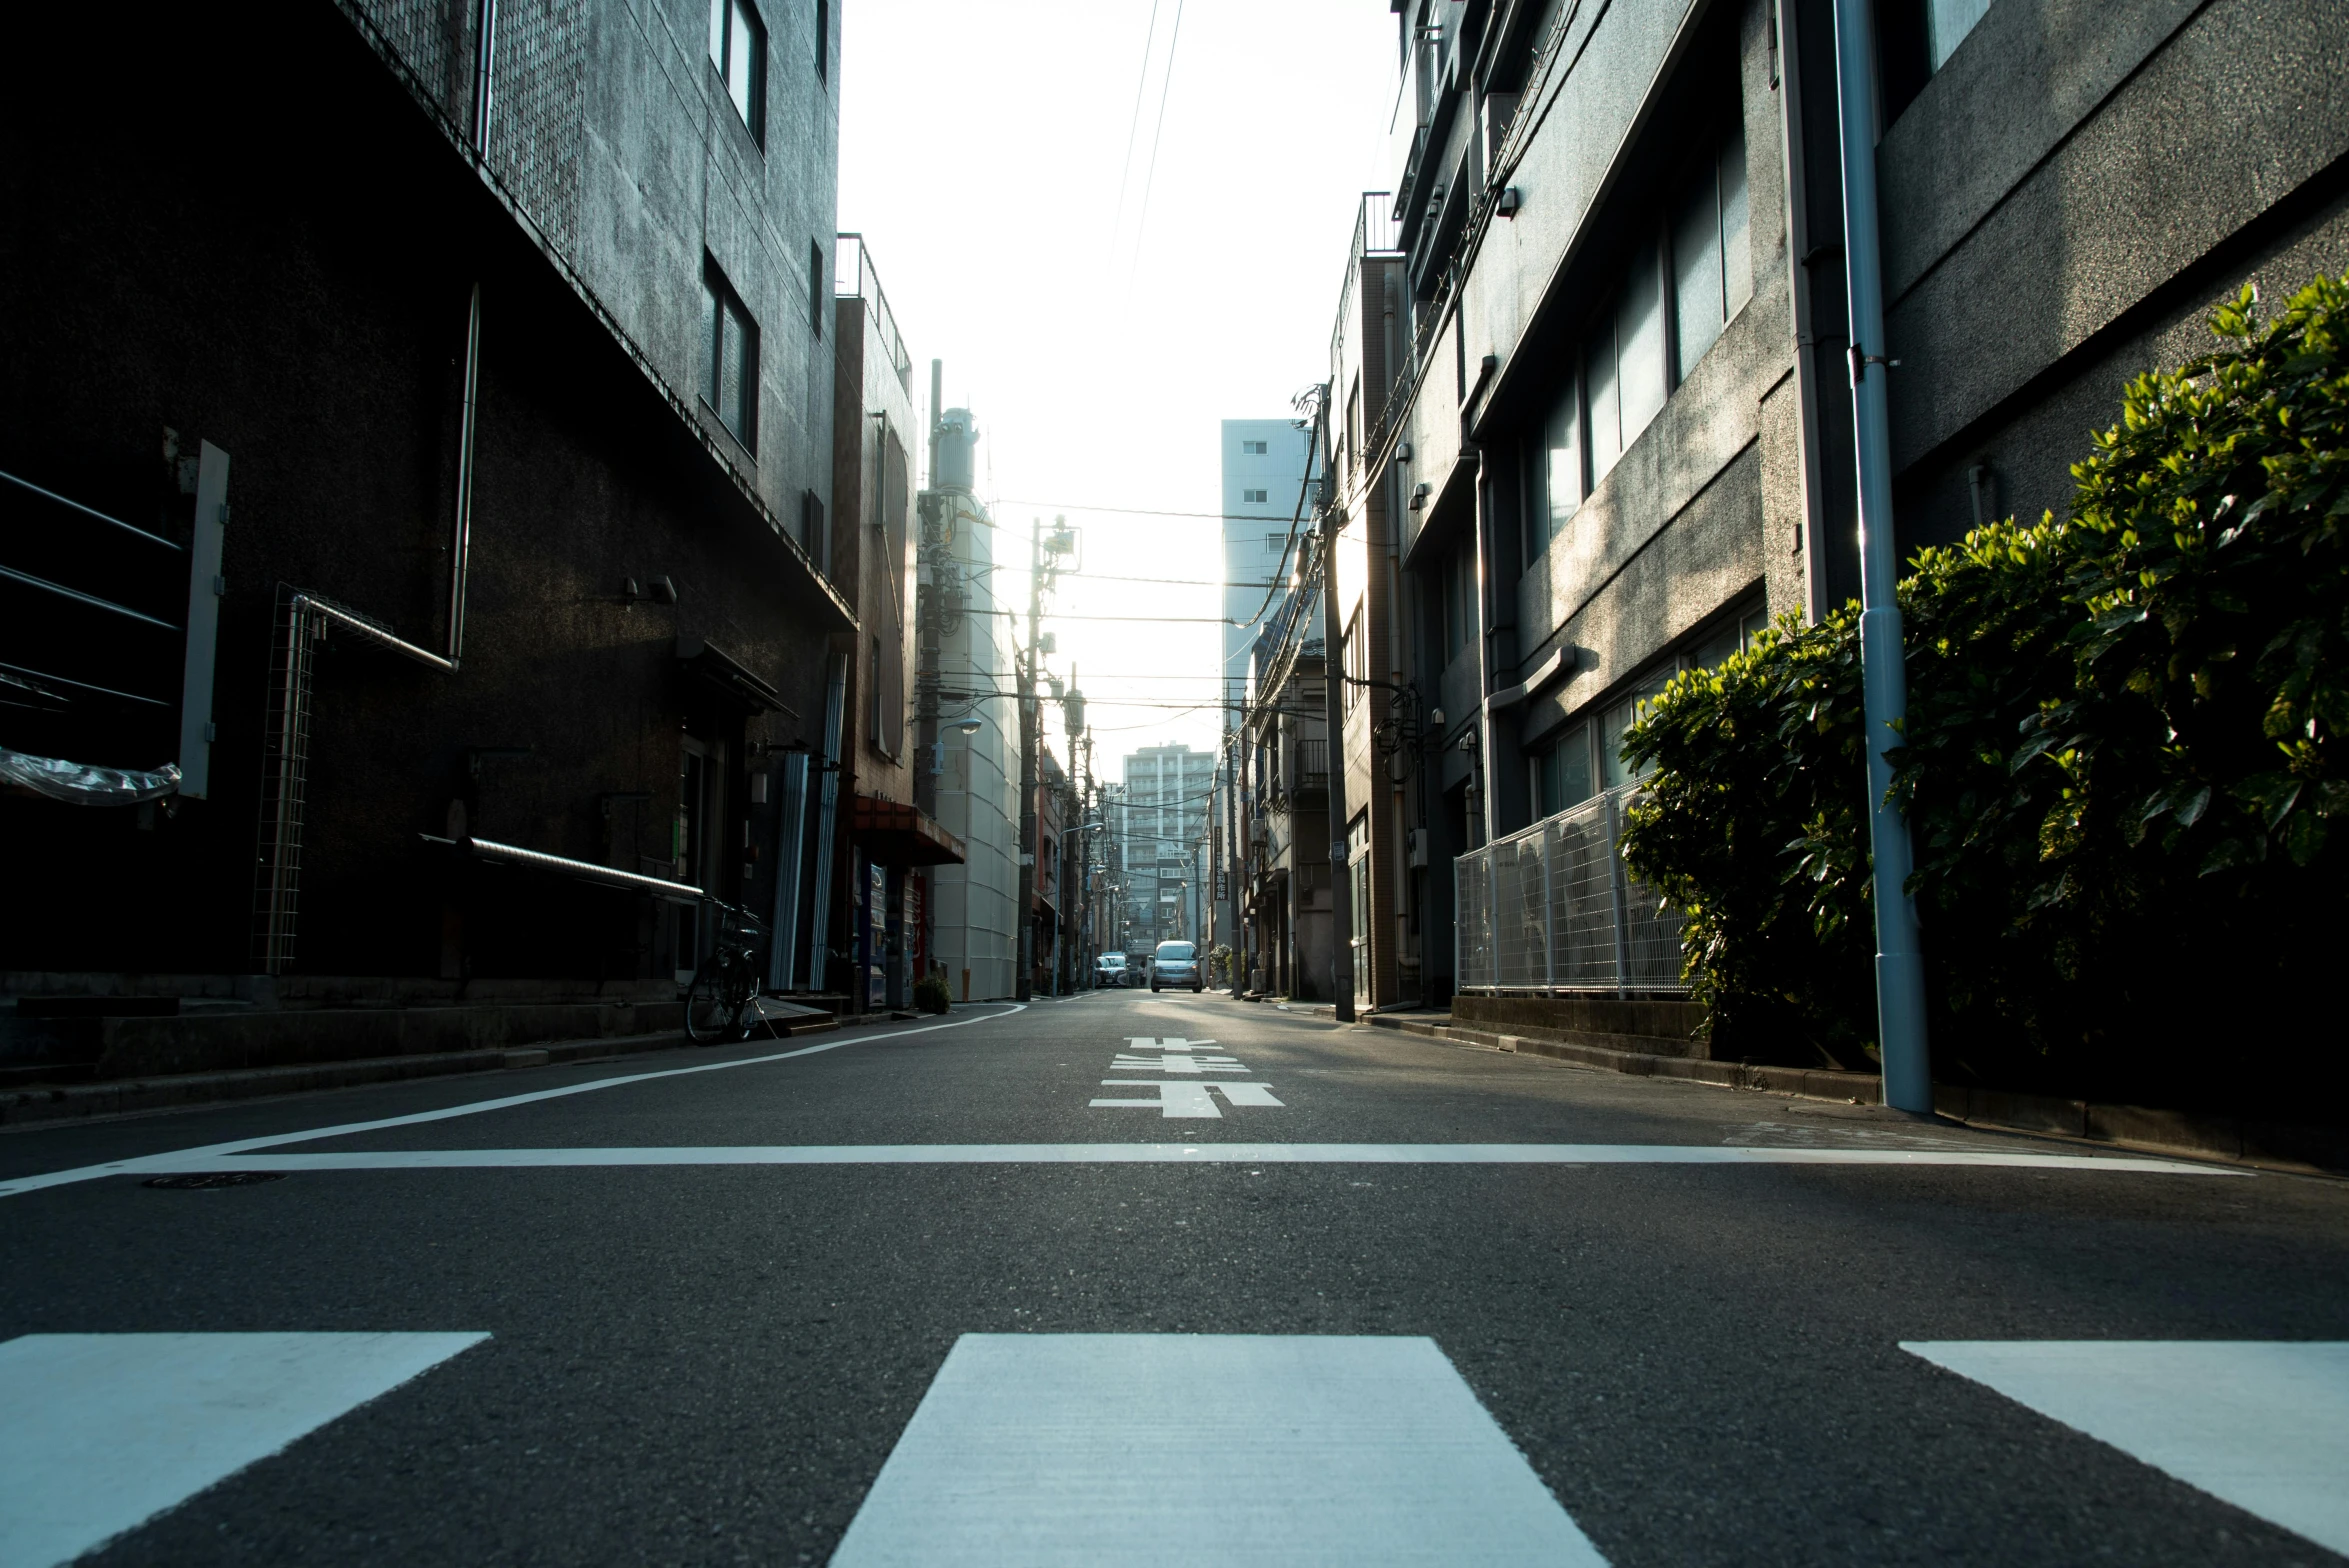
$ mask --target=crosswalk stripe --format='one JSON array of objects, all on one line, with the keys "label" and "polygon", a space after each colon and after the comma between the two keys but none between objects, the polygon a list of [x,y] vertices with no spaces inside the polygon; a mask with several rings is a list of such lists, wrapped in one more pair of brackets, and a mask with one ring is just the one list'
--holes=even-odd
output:
[{"label": "crosswalk stripe", "polygon": [[0,1568],[46,1568],[70,1561],[489,1337],[486,1333],[167,1333],[26,1335],[0,1344]]},{"label": "crosswalk stripe", "polygon": [[832,1568],[919,1564],[934,1568],[1114,1568],[1144,1564],[1212,1563],[1233,1568],[1302,1564],[1605,1568],[1601,1557],[1432,1340],[1421,1337],[1082,1334],[963,1335],[948,1355],[831,1560]]},{"label": "crosswalk stripe", "polygon": [[1903,1349],[2120,1450],[2188,1484],[2330,1549],[2349,1553],[2349,1342],[2109,1341],[1941,1341],[1903,1343]]}]

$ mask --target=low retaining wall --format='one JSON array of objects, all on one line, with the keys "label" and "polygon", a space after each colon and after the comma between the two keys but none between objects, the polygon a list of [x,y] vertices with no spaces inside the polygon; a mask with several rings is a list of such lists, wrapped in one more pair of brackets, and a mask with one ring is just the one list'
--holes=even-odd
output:
[{"label": "low retaining wall", "polygon": [[[1935,1114],[1970,1126],[2053,1136],[2104,1145],[2306,1173],[2349,1174],[2349,1128],[2315,1126],[2092,1102],[1949,1085],[1935,1085]],[[1512,1033],[1464,1023],[1457,1009],[1452,1016],[1383,1014],[1369,1020],[1374,1025],[1484,1049],[1543,1056],[1594,1069],[1854,1104],[1881,1104],[1880,1080],[1873,1074],[1748,1065]]]},{"label": "low retaining wall", "polygon": [[1463,993],[1453,997],[1451,1018],[1461,1026],[1525,1038],[1674,1057],[1710,1059],[1703,1007],[1687,1000],[1634,1000],[1599,997],[1514,997]]}]

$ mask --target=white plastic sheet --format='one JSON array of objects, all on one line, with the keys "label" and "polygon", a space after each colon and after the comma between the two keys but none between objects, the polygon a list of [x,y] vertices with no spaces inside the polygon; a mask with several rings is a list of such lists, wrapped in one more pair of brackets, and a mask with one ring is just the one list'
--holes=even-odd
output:
[{"label": "white plastic sheet", "polygon": [[0,784],[66,803],[90,806],[133,806],[177,793],[182,773],[175,764],[150,772],[118,769],[32,755],[0,748]]}]

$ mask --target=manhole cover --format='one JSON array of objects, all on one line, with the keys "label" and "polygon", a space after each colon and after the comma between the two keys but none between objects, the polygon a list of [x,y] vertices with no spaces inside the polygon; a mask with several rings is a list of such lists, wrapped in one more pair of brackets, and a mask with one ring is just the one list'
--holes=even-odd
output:
[{"label": "manhole cover", "polygon": [[142,1185],[152,1188],[184,1190],[204,1190],[252,1185],[284,1179],[283,1172],[225,1171],[166,1175],[148,1179]]}]

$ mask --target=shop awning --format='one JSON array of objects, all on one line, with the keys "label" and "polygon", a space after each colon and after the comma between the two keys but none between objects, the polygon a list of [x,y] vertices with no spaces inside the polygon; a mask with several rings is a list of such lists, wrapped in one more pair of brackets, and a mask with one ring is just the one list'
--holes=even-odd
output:
[{"label": "shop awning", "polygon": [[874,863],[888,866],[911,867],[964,863],[966,858],[962,842],[915,806],[861,794],[854,795],[851,822],[852,837]]}]

